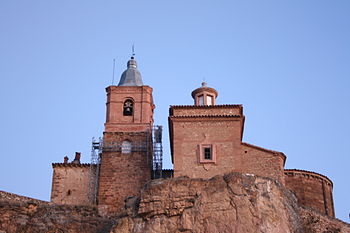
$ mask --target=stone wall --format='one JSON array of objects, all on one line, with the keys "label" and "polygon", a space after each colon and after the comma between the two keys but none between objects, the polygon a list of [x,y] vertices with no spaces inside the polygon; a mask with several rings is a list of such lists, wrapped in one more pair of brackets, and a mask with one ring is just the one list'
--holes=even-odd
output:
[{"label": "stone wall", "polygon": [[326,177],[317,173],[307,171],[292,169],[294,170],[285,170],[285,183],[286,187],[294,192],[297,197],[300,204],[314,209],[324,214],[335,217],[332,190],[333,186],[332,182]]},{"label": "stone wall", "polygon": [[52,163],[53,169],[52,189],[51,196],[51,202],[58,204],[85,205],[92,205],[92,193],[94,189],[95,191],[94,183],[91,183],[92,179],[95,180],[95,175],[96,167],[90,167],[90,164],[84,164],[62,163]]}]

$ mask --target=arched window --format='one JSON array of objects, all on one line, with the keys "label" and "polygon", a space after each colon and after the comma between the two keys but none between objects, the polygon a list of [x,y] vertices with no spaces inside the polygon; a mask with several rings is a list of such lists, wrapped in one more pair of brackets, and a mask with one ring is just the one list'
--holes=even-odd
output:
[{"label": "arched window", "polygon": [[127,99],[124,103],[123,108],[123,115],[126,116],[132,116],[133,114],[133,106],[134,104],[132,100],[131,99]]},{"label": "arched window", "polygon": [[121,152],[124,154],[131,153],[132,147],[132,145],[130,141],[128,140],[126,140],[122,142]]}]

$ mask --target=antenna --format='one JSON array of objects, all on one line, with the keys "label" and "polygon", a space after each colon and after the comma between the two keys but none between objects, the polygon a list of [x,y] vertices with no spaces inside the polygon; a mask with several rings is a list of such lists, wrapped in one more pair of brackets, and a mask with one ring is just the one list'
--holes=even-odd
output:
[{"label": "antenna", "polygon": [[132,57],[136,56],[135,55],[135,49],[134,44],[133,42],[132,49]]},{"label": "antenna", "polygon": [[114,81],[115,71],[115,59],[113,59],[113,70],[112,81],[112,85],[114,85]]}]

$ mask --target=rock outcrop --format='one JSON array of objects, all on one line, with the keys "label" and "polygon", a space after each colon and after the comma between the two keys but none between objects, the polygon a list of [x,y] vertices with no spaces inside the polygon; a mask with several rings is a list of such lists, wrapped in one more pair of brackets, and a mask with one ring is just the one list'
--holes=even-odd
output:
[{"label": "rock outcrop", "polygon": [[143,192],[140,201],[129,207],[130,216],[119,219],[112,232],[191,232],[211,233],[220,232],[241,233],[250,232],[303,232],[302,223],[299,217],[297,201],[293,195],[277,182],[271,179],[235,173],[222,176],[217,176],[209,180],[199,179],[180,178],[164,180],[157,180],[150,183]]},{"label": "rock outcrop", "polygon": [[311,209],[303,207],[301,207],[300,210],[300,217],[302,220],[303,228],[305,233],[350,233],[350,225],[337,219],[324,215],[317,213]]},{"label": "rock outcrop", "polygon": [[79,232],[83,233],[96,233],[109,232],[113,224],[112,220],[103,218],[98,215],[96,208],[85,206],[78,206],[58,205],[9,193],[0,191],[0,233],[75,233]]},{"label": "rock outcrop", "polygon": [[84,206],[57,205],[28,199],[14,198],[6,198],[0,194],[0,233],[29,232],[51,232],[126,233],[145,233],[149,232],[174,233],[182,232],[193,233],[253,233],[258,232],[275,233],[350,233],[350,225],[339,220],[318,213],[313,210],[299,206],[294,195],[278,182],[274,180],[247,174],[231,173],[223,176],[219,176],[209,179],[192,179],[184,177],[154,180],[148,183],[140,197],[130,197],[125,202],[125,210],[120,212],[113,218],[104,218],[98,215],[96,208]]}]

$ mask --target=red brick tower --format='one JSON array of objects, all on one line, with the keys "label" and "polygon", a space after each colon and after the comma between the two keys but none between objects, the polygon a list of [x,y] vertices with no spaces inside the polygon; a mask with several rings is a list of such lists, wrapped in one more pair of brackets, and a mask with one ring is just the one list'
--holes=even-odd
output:
[{"label": "red brick tower", "polygon": [[152,139],[153,111],[154,107],[151,87],[143,85],[141,75],[137,68],[137,64],[133,57],[127,62],[127,70],[123,72],[118,86],[110,86],[106,88],[107,96],[107,108],[105,128],[103,139],[103,148],[102,152],[98,192],[98,204],[100,212],[104,215],[113,215],[120,209],[124,207],[124,201],[126,197],[137,195],[146,182],[151,179],[152,159]]}]

